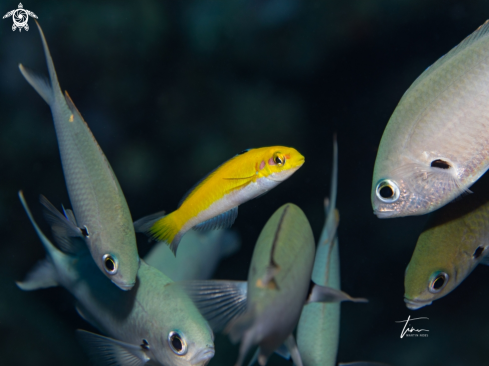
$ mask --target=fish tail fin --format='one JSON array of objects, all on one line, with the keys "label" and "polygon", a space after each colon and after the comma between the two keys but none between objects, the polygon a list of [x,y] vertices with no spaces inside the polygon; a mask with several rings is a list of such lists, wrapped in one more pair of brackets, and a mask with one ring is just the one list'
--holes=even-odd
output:
[{"label": "fish tail fin", "polygon": [[64,256],[47,238],[42,232],[34,220],[21,191],[19,191],[19,197],[24,208],[36,232],[41,240],[48,255],[46,259],[39,261],[22,282],[17,282],[17,286],[23,290],[28,291],[43,288],[53,287],[58,285],[56,268],[53,263],[53,258],[57,256]]},{"label": "fish tail fin", "polygon": [[40,34],[42,41],[46,59],[49,75],[49,80],[42,76],[38,75],[30,70],[26,69],[22,64],[19,64],[19,68],[22,74],[33,88],[34,88],[49,105],[52,105],[56,95],[63,97],[61,91],[52,59],[49,50],[48,46],[41,28],[36,21]]},{"label": "fish tail fin", "polygon": [[144,217],[134,222],[135,231],[143,233],[158,241],[162,241],[169,245],[171,250],[175,255],[181,238],[183,234],[180,233],[182,226],[176,218],[176,211],[165,216],[163,211]]}]

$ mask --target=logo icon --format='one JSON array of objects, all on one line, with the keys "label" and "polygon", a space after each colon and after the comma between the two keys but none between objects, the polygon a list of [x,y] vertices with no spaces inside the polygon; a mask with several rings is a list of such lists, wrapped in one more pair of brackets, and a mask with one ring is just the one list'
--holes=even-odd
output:
[{"label": "logo icon", "polygon": [[409,327],[409,322],[411,321],[423,319],[428,319],[426,320],[430,319],[426,317],[414,318],[411,319],[409,315],[407,320],[397,321],[394,322],[399,323],[405,323],[405,324],[401,333],[400,338],[403,338],[404,336],[411,337],[428,337],[428,334],[424,333],[420,333],[423,332],[429,332],[429,330],[423,329],[415,329],[411,324],[411,327]]},{"label": "logo icon", "polygon": [[3,19],[12,16],[14,25],[13,23],[12,30],[14,31],[18,28],[20,33],[23,27],[27,32],[29,30],[28,21],[28,17],[30,16],[37,19],[39,17],[32,12],[28,10],[24,9],[22,3],[19,3],[18,8],[9,12],[3,16]]}]

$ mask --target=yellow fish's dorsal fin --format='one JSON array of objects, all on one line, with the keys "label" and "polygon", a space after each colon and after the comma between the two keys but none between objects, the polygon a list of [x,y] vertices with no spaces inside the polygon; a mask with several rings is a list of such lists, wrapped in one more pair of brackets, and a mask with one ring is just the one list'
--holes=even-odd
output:
[{"label": "yellow fish's dorsal fin", "polygon": [[446,54],[437,60],[434,64],[430,66],[419,76],[405,93],[403,97],[408,94],[409,91],[413,89],[421,82],[428,77],[435,71],[451,60],[454,57],[478,41],[486,36],[489,30],[489,20],[488,20],[475,31],[464,39],[463,41],[453,48]]}]

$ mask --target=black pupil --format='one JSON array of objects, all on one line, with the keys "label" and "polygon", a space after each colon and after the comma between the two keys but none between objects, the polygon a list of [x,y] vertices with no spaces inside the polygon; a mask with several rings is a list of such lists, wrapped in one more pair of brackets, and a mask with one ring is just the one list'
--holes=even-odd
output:
[{"label": "black pupil", "polygon": [[380,187],[379,193],[382,198],[390,198],[392,197],[394,193],[392,188],[391,187],[386,185],[381,188]]},{"label": "black pupil", "polygon": [[113,271],[115,267],[115,264],[113,260],[109,257],[105,259],[105,265],[108,271]]},{"label": "black pupil", "polygon": [[278,164],[282,164],[283,163],[281,158],[277,156],[276,158],[275,156],[275,163]]},{"label": "black pupil", "polygon": [[475,251],[473,255],[474,258],[476,259],[481,255],[484,250],[484,248],[480,246],[475,250]]},{"label": "black pupil", "polygon": [[433,288],[436,290],[439,290],[444,284],[445,280],[444,276],[441,276],[436,278],[433,284]]},{"label": "black pupil", "polygon": [[171,342],[174,349],[178,352],[182,351],[183,345],[182,347],[182,343],[179,337],[175,335],[171,338]]},{"label": "black pupil", "polygon": [[442,169],[449,169],[450,167],[450,165],[446,162],[440,159],[439,159],[432,161],[431,166],[432,167],[434,167]]}]

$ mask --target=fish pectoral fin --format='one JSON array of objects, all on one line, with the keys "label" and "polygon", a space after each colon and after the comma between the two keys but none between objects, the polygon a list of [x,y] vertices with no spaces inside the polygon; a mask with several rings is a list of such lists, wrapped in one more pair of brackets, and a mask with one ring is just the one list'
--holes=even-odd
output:
[{"label": "fish pectoral fin", "polygon": [[64,216],[76,226],[77,226],[77,222],[73,212],[71,209],[65,209],[63,205],[62,206]]},{"label": "fish pectoral fin", "polygon": [[238,213],[238,207],[231,208],[232,209],[201,223],[192,228],[197,231],[204,232],[211,230],[222,229],[231,227],[237,217]]},{"label": "fish pectoral fin", "polygon": [[294,337],[292,333],[286,338],[286,339],[284,343],[288,350],[295,366],[301,366],[303,365],[300,354],[299,350]]},{"label": "fish pectoral fin", "polygon": [[368,302],[368,300],[364,298],[354,298],[344,292],[340,290],[325,286],[321,286],[314,283],[311,291],[306,303],[307,304],[315,302],[326,302],[330,303],[335,302],[349,301],[356,302]]},{"label": "fish pectoral fin", "polygon": [[263,277],[257,280],[256,285],[256,286],[260,288],[277,289],[279,288],[278,285],[275,280],[275,276],[279,273],[280,269],[280,266],[276,265],[275,263],[271,263],[268,267],[267,265],[266,271]]},{"label": "fish pectoral fin", "polygon": [[17,285],[21,290],[28,291],[52,287],[58,286],[58,283],[56,279],[56,270],[51,260],[47,259],[40,260],[34,267],[27,275],[23,282],[16,282]]},{"label": "fish pectoral fin", "polygon": [[218,331],[222,329],[232,320],[243,313],[246,309],[247,293],[247,281],[241,281],[203,280],[197,280],[195,281],[185,281],[174,283],[179,287],[190,297],[203,316],[209,323],[214,331]]},{"label": "fish pectoral fin", "polygon": [[146,354],[144,349],[140,346],[130,344],[106,337],[82,330],[79,329],[76,331],[78,339],[89,355],[90,359],[97,364],[103,365],[138,366],[144,366],[150,359]]},{"label": "fish pectoral fin", "polygon": [[[81,229],[75,225],[76,220],[71,210],[65,210],[66,216],[60,213],[47,199],[47,198],[41,195],[40,200],[45,209],[43,214],[50,225],[55,240],[59,247],[64,253],[73,254],[78,254],[87,250],[87,249]],[[72,219],[68,218],[73,215]]]}]

